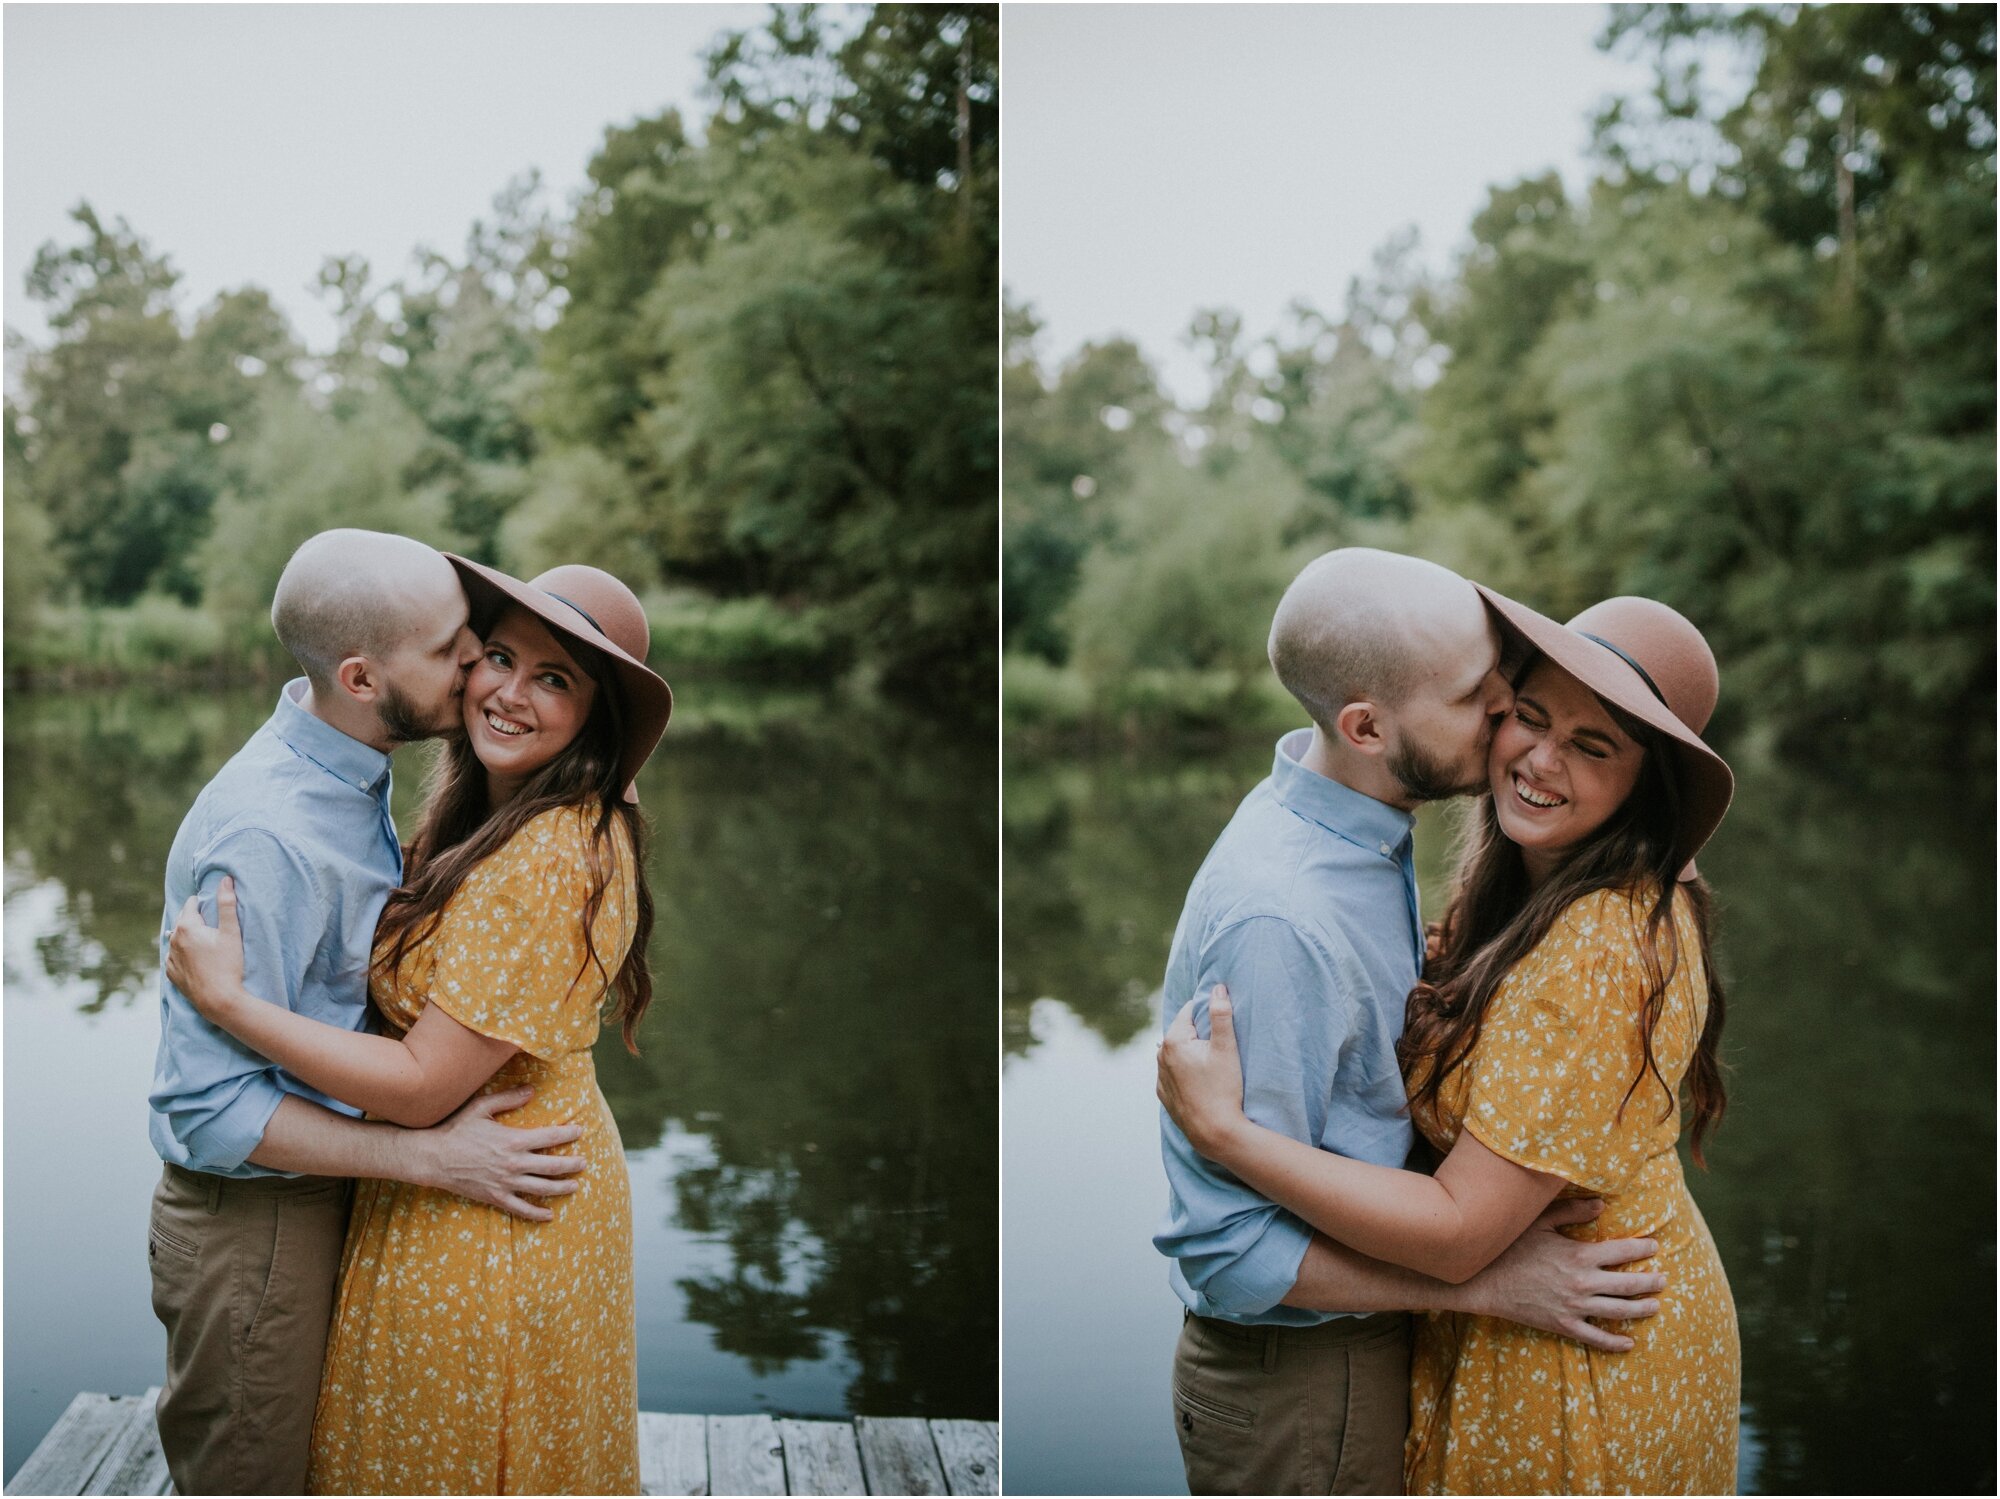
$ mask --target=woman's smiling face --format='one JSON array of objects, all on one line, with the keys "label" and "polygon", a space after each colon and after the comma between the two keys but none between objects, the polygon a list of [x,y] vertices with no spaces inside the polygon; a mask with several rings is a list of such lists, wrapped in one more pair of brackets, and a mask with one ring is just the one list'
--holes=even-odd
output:
[{"label": "woman's smiling face", "polygon": [[1521,849],[1531,880],[1537,881],[1616,813],[1636,786],[1646,751],[1623,730],[1595,694],[1546,659],[1538,661],[1516,690],[1514,707],[1495,732],[1489,758],[1489,784],[1502,832]]},{"label": "woman's smiling face", "polygon": [[578,666],[554,634],[532,613],[515,605],[488,631],[480,660],[473,666],[464,690],[464,718],[473,751],[487,772],[495,803],[503,800],[568,747],[588,720],[597,688],[593,679]]}]

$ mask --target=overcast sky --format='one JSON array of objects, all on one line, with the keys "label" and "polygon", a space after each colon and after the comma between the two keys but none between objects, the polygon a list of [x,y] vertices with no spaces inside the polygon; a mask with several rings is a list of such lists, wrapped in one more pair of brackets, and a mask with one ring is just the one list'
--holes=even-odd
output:
[{"label": "overcast sky", "polygon": [[559,207],[578,185],[606,127],[676,104],[699,120],[700,53],[721,29],[762,24],[764,5],[7,5],[4,12],[4,252],[6,325],[42,342],[47,326],[22,286],[39,245],[75,236],[67,211],[87,199],[106,220],[121,214],[183,273],[182,311],[189,314],[219,291],[254,282],[270,292],[311,348],[331,346],[333,320],[306,289],[326,255],[360,252],[384,281],[402,273],[418,243],[456,256],[470,226],[514,174],[539,166]]},{"label": "overcast sky", "polygon": [[1491,186],[1555,167],[1573,187],[1584,183],[1589,117],[1602,97],[1645,82],[1645,70],[1600,54],[1592,43],[1607,19],[1604,5],[1007,5],[1003,13],[1003,271],[1008,287],[1044,321],[1043,356],[1058,360],[1086,341],[1127,334],[1166,368],[1171,387],[1185,398],[1201,394],[1200,365],[1179,341],[1193,313],[1206,305],[1238,309],[1251,336],[1274,330],[1293,298],[1337,314],[1351,277],[1367,271],[1373,251],[1405,224],[1420,229],[1426,262],[1442,268]]}]

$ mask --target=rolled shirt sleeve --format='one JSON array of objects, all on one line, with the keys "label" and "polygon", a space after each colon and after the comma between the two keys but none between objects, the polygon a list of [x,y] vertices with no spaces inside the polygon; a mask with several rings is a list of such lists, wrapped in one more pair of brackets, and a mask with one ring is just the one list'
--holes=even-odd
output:
[{"label": "rolled shirt sleeve", "polygon": [[[288,1091],[324,1101],[283,1074],[279,1068],[203,1018],[183,993],[162,978],[163,1018],[172,1066],[157,1082],[150,1103],[165,1120],[188,1168],[225,1174],[241,1167],[260,1142],[271,1117]],[[215,923],[219,885],[226,875],[234,880],[243,939],[245,987],[258,997],[296,1010],[315,943],[298,941],[298,934],[323,930],[327,903],[310,866],[277,836],[263,829],[240,829],[224,835],[196,859],[194,874],[204,920]],[[171,926],[161,936],[161,960],[164,965]]]},{"label": "rolled shirt sleeve", "polygon": [[[1323,1140],[1335,1067],[1354,1021],[1352,1003],[1332,958],[1315,938],[1282,916],[1253,916],[1220,929],[1202,951],[1193,994],[1197,1032],[1208,1035],[1208,995],[1218,982],[1228,987],[1243,1072],[1245,1112],[1258,1124],[1317,1147]],[[1204,1315],[1249,1318],[1275,1309],[1293,1286],[1311,1237],[1309,1226],[1197,1153],[1163,1110],[1161,1139],[1170,1189],[1169,1217],[1154,1244],[1174,1260]]]}]

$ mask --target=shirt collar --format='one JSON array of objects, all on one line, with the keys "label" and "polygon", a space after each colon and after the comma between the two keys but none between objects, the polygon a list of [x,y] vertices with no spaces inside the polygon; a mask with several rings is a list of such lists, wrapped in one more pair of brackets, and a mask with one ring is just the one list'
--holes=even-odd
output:
[{"label": "shirt collar", "polygon": [[1284,735],[1277,743],[1272,774],[1274,791],[1282,805],[1346,841],[1393,861],[1411,838],[1415,815],[1367,796],[1306,767],[1301,760],[1311,744],[1312,729],[1302,728]]},{"label": "shirt collar", "polygon": [[302,677],[289,681],[281,691],[279,703],[271,721],[272,729],[287,746],[341,781],[366,794],[373,794],[391,773],[390,756],[350,736],[304,709],[300,701],[306,692],[306,679]]}]

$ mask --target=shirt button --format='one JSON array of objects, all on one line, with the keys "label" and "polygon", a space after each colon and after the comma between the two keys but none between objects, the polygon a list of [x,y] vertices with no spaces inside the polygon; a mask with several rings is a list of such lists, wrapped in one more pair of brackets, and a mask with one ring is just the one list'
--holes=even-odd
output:
[{"label": "shirt button", "polygon": [[1379,844],[1379,850],[1382,855],[1387,856],[1391,854],[1392,850],[1391,845],[1385,841]]}]

